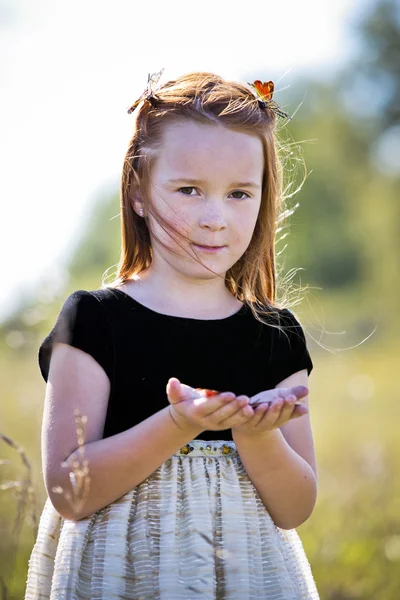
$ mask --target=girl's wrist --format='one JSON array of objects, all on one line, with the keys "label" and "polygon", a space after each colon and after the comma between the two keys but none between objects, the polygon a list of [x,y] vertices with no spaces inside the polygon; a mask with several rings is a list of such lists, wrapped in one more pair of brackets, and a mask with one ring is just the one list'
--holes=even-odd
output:
[{"label": "girl's wrist", "polygon": [[275,429],[266,430],[259,432],[254,430],[250,431],[241,431],[238,429],[232,428],[231,432],[232,432],[232,438],[253,440],[254,441],[262,439],[269,439],[275,435]]},{"label": "girl's wrist", "polygon": [[194,437],[203,431],[203,429],[198,427],[192,426],[190,424],[183,422],[179,418],[171,409],[171,404],[166,408],[168,408],[168,412],[171,420],[174,424],[177,430],[183,433],[183,432]]}]

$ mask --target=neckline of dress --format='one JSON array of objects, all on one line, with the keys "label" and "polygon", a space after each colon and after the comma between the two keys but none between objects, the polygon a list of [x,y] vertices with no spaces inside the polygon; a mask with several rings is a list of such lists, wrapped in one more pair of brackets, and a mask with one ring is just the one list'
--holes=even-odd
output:
[{"label": "neckline of dress", "polygon": [[170,320],[173,319],[182,322],[194,322],[202,324],[209,323],[217,323],[226,322],[246,312],[247,308],[246,304],[243,304],[241,308],[233,314],[226,317],[215,319],[202,319],[172,315],[167,314],[156,311],[148,307],[137,300],[122,290],[115,288],[108,288],[111,292],[115,291],[122,295],[126,300],[131,302],[145,311],[154,315],[157,317],[166,318]]}]

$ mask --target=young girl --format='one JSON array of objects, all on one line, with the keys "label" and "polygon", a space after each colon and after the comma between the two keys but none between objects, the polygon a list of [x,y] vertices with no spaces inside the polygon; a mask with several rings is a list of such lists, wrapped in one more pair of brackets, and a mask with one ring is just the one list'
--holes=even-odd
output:
[{"label": "young girl", "polygon": [[[285,115],[272,99],[272,83],[255,82],[259,96],[249,86],[228,82],[210,73],[193,73],[156,87],[151,77],[148,88],[128,112],[135,110],[136,123],[123,168],[121,191],[122,253],[116,282],[92,291],[77,290],[68,297],[53,329],[40,346],[39,363],[46,385],[42,440],[44,478],[48,495],[30,562],[25,599],[240,600],[307,600],[319,598],[310,567],[295,528],[310,518],[316,501],[317,475],[308,406],[308,376],[313,367],[302,328],[291,311],[277,306],[274,243],[282,196],[281,171],[276,138],[277,119]],[[75,410],[82,415],[77,441]],[[86,493],[77,498],[79,483]]]}]

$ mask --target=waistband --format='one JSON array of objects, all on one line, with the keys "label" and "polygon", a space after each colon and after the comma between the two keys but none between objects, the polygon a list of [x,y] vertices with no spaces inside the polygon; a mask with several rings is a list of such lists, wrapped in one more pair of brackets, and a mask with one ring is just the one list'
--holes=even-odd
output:
[{"label": "waistband", "polygon": [[174,456],[187,456],[191,457],[206,456],[229,456],[238,455],[235,443],[232,441],[217,440],[213,441],[207,441],[199,439],[194,439],[175,453]]}]

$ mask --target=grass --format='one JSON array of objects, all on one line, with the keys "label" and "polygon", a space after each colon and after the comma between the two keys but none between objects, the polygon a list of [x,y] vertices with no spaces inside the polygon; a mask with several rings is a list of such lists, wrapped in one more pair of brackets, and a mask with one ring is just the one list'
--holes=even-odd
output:
[{"label": "grass", "polygon": [[[15,564],[18,551],[21,531],[26,518],[33,531],[33,537],[36,538],[38,528],[37,509],[37,499],[32,480],[32,466],[26,455],[24,449],[8,436],[0,433],[0,440],[18,454],[23,466],[23,474],[16,478],[6,480],[2,480],[0,487],[0,492],[11,491],[16,501],[15,518],[8,539],[7,583],[3,575],[0,578],[2,597],[5,600],[8,596],[8,590],[12,588]],[[0,466],[12,465],[12,461],[5,459],[0,459]]]},{"label": "grass", "polygon": [[72,491],[65,490],[60,486],[52,488],[52,492],[63,495],[69,504],[75,516],[80,513],[87,499],[90,488],[90,481],[89,464],[84,455],[84,445],[85,441],[84,432],[84,428],[87,421],[87,416],[81,416],[77,409],[74,412],[76,426],[77,440],[78,446],[76,451],[70,456],[68,461],[62,463],[61,466],[65,468],[70,468],[69,477]]}]

